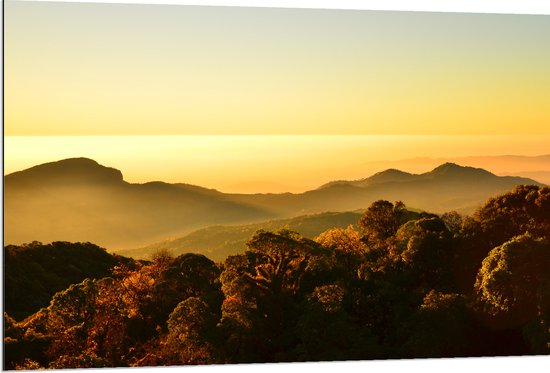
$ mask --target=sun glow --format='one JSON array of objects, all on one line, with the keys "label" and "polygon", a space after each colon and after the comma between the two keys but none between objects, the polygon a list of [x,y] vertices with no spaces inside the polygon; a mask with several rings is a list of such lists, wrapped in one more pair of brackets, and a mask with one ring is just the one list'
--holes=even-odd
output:
[{"label": "sun glow", "polygon": [[[178,182],[189,183],[231,192],[299,192],[318,187],[322,184],[335,179],[354,179],[363,178],[381,170],[382,165],[373,161],[393,161],[407,158],[424,157],[462,157],[472,155],[492,155],[511,154],[540,155],[548,151],[549,136],[362,136],[200,136],[38,136],[9,136],[5,138],[5,174],[15,172],[41,163],[74,157],[86,157],[94,159],[101,164],[121,170],[127,182],[141,183],[156,180],[174,183]],[[409,164],[405,170],[416,172],[430,171],[426,167]]]}]

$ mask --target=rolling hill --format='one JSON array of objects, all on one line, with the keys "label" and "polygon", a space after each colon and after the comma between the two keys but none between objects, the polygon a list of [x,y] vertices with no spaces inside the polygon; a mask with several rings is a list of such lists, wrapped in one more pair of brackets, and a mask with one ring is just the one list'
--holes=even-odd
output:
[{"label": "rolling hill", "polygon": [[272,194],[236,195],[233,200],[252,203],[256,206],[274,209],[281,214],[287,214],[297,211],[301,214],[308,214],[326,211],[348,211],[367,207],[373,202],[379,199],[384,199],[392,201],[401,200],[408,206],[436,213],[441,213],[452,210],[456,210],[462,213],[471,213],[485,200],[493,195],[505,192],[520,184],[541,184],[531,179],[508,176],[497,176],[485,170],[471,167],[464,167],[451,163],[445,163],[429,172],[421,174],[412,174],[393,169],[386,170],[375,174],[368,178],[352,181],[336,181],[328,183],[316,189],[300,194]]},{"label": "rolling hill", "polygon": [[17,244],[36,240],[44,242],[57,241],[91,241],[109,249],[139,246],[177,233],[184,234],[198,228],[214,224],[246,222],[264,220],[274,217],[269,211],[248,204],[228,200],[225,195],[214,190],[183,184],[168,184],[160,182],[153,182],[142,184],[131,184],[124,181],[120,171],[102,166],[90,159],[76,158],[45,164],[5,176],[5,243]]},{"label": "rolling hill", "polygon": [[366,208],[377,199],[400,200],[410,207],[440,213],[451,210],[469,213],[489,197],[508,191],[518,184],[539,184],[531,179],[510,176],[501,177],[481,169],[446,163],[427,173],[413,174],[390,169],[360,180],[331,182],[316,189],[297,194],[288,193],[274,194],[229,194],[193,185],[156,182],[134,184],[126,182],[119,170],[103,166],[92,160],[84,158],[73,158],[40,165],[4,176],[5,244],[18,244],[34,241],[91,241],[112,251],[141,247],[171,237],[181,237],[198,229],[214,225],[232,225],[257,223],[275,219],[286,219],[298,216],[332,212],[354,211]]},{"label": "rolling hill", "polygon": [[534,179],[542,183],[550,185],[550,154],[536,156],[514,155],[481,156],[451,157],[440,158],[420,157],[388,161],[374,161],[365,163],[361,165],[364,170],[381,170],[393,168],[397,168],[411,172],[423,172],[426,170],[430,170],[444,163],[454,163],[466,166],[482,168],[500,176],[520,176]]},{"label": "rolling hill", "polygon": [[357,212],[350,212],[332,213],[328,212],[320,214],[302,216],[290,219],[273,220],[260,223],[232,226],[212,226],[200,229],[180,238],[166,240],[137,249],[123,250],[116,252],[121,255],[138,259],[150,259],[151,255],[160,250],[167,250],[175,256],[190,252],[204,255],[215,261],[222,261],[228,256],[244,251],[246,241],[258,230],[275,231],[282,229],[287,229],[295,231],[308,238],[314,238],[324,231],[334,227],[345,228],[356,223],[363,213]]}]

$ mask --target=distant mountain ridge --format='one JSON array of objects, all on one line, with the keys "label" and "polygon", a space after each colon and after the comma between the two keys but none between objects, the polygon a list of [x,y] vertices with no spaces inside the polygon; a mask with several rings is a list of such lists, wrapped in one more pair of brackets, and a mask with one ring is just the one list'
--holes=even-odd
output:
[{"label": "distant mountain ridge", "polygon": [[23,171],[15,172],[6,176],[11,183],[16,183],[20,185],[28,186],[37,182],[49,184],[66,184],[89,183],[97,184],[106,183],[110,183],[115,184],[123,182],[123,176],[121,171],[113,168],[102,166],[92,159],[84,158],[71,158],[55,162],[51,162],[32,167]]},{"label": "distant mountain ridge", "polygon": [[390,161],[386,160],[366,162],[361,165],[362,169],[373,171],[384,169],[398,168],[409,172],[416,173],[424,172],[434,168],[444,163],[453,163],[473,167],[485,169],[498,176],[522,176],[534,179],[537,181],[550,185],[550,154],[544,154],[535,156],[513,155],[483,156],[449,157],[440,157],[436,158],[424,157],[409,158]]},{"label": "distant mountain ridge", "polygon": [[74,158],[44,164],[5,176],[5,244],[17,244],[36,240],[45,242],[56,241],[88,241],[100,244],[105,247],[129,247],[164,238],[168,235],[178,232],[182,234],[207,225],[225,223],[229,221],[236,223],[263,220],[273,217],[271,213],[254,206],[229,200],[221,193],[214,190],[186,184],[171,184],[160,182],[151,182],[143,184],[133,184],[125,182],[120,171],[100,165],[95,161],[84,158]]},{"label": "distant mountain ridge", "polygon": [[400,200],[410,207],[438,213],[453,210],[469,213],[489,197],[508,191],[520,184],[540,184],[531,179],[510,176],[500,177],[482,169],[445,163],[424,174],[412,174],[394,169],[379,172],[367,178],[353,181],[335,181],[304,193],[258,194],[230,194],[190,184],[170,184],[158,181],[141,184],[132,184],[124,181],[121,171],[101,165],[88,158],[73,158],[40,165],[5,176],[5,244],[17,244],[34,241],[90,241],[112,250],[139,247],[171,237],[182,236],[195,230],[213,225],[249,224],[274,219],[281,219],[330,211],[335,212],[354,211],[367,208],[374,200],[383,199],[393,201]]},{"label": "distant mountain ridge", "polygon": [[[439,166],[428,172],[420,174],[415,174],[402,171],[395,169],[389,169],[377,173],[367,178],[349,181],[342,180],[330,182],[321,186],[317,189],[321,189],[337,185],[341,185],[345,184],[360,187],[366,187],[377,184],[397,182],[409,182],[427,180],[432,180],[440,178],[444,178],[448,180],[453,180],[466,177],[473,178],[486,178],[499,177],[483,169],[465,166],[460,166],[454,163],[448,162]],[[524,177],[523,180],[518,179],[518,181],[525,181],[529,183],[537,183],[536,181]]]}]

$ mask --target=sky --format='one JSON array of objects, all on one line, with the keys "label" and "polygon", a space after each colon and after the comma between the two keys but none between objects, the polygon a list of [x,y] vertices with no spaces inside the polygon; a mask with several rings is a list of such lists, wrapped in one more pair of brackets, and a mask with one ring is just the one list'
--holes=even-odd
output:
[{"label": "sky", "polygon": [[[336,170],[374,160],[426,155],[443,156],[462,155],[545,154],[550,132],[550,16],[540,15],[437,13],[352,10],[240,8],[172,5],[101,4],[5,1],[5,173],[70,156],[86,156],[129,170],[131,181],[141,182],[157,178],[215,186],[265,181],[304,186],[335,176],[319,169]],[[210,169],[232,169],[216,180]]]}]

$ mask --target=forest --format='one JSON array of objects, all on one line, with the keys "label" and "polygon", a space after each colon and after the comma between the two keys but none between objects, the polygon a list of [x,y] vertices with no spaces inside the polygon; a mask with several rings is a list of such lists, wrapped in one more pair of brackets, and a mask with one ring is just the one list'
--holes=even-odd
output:
[{"label": "forest", "polygon": [[550,187],[523,184],[509,192],[489,199],[470,216],[451,211],[441,214],[414,211],[399,201],[378,200],[370,205],[355,224],[345,228],[330,228],[311,240],[291,230],[258,230],[250,237],[240,253],[217,263],[201,254],[188,253],[176,257],[160,249],[147,260],[137,260],[114,255],[91,243],[42,242],[5,246],[4,369],[129,367],[175,365],[352,360],[550,354]]}]

